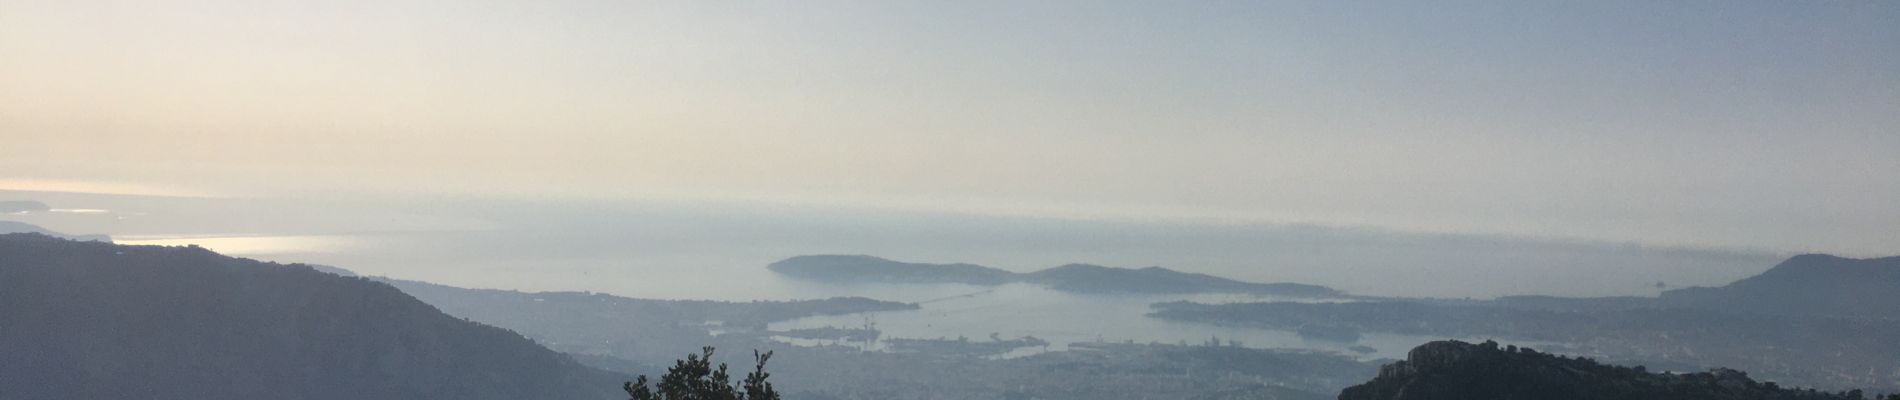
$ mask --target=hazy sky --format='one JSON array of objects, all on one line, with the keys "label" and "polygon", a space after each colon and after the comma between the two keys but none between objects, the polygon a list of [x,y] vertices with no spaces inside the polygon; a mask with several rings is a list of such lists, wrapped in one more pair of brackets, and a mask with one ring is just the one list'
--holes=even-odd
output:
[{"label": "hazy sky", "polygon": [[155,191],[268,196],[337,193],[522,195],[785,203],[1096,218],[1282,221],[1868,254],[1900,251],[1900,1],[1530,2],[939,2],[315,1],[0,1],[0,185],[18,189],[135,187]]}]

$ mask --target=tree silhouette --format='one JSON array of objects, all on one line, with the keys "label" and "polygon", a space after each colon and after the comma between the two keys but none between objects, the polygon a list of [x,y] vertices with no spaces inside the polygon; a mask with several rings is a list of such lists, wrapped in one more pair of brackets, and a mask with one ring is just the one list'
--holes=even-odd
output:
[{"label": "tree silhouette", "polygon": [[708,346],[702,348],[702,354],[689,354],[686,359],[677,361],[654,387],[658,392],[649,389],[647,376],[638,376],[636,381],[624,383],[623,388],[634,400],[780,400],[779,396],[770,383],[765,380],[771,375],[764,371],[764,365],[773,352],[760,353],[755,350],[755,370],[747,375],[740,386],[732,386],[726,364],[721,363],[715,368],[710,364],[715,348]]}]

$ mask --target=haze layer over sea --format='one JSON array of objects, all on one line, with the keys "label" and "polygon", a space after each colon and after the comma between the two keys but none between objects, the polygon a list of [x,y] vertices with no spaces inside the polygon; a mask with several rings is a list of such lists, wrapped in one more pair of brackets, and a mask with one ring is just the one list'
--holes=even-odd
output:
[{"label": "haze layer over sea", "polygon": [[335,265],[366,274],[468,287],[547,291],[596,291],[631,297],[742,300],[765,300],[915,292],[885,288],[820,285],[777,277],[763,267],[774,261],[802,254],[869,254],[902,261],[941,263],[965,262],[1024,272],[1070,263],[1131,267],[1158,266],[1255,282],[1292,282],[1326,285],[1360,295],[1455,298],[1531,294],[1574,296],[1653,295],[1663,288],[1721,284],[1760,272],[1787,255],[1766,251],[1658,247],[1627,244],[1478,235],[1406,233],[1367,228],[1272,224],[1097,221],[772,205],[441,198],[433,199],[335,201],[175,197],[0,191],[0,199],[39,200],[59,209],[96,210],[88,213],[29,213],[0,216],[69,233],[105,233],[126,244],[200,245],[228,254],[272,261]]}]

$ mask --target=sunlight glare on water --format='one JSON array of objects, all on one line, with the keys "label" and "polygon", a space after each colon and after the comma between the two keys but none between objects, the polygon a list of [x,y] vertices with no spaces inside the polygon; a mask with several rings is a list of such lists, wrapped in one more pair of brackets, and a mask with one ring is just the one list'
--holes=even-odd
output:
[{"label": "sunlight glare on water", "polygon": [[223,254],[238,256],[251,256],[289,254],[329,253],[345,251],[357,246],[358,242],[353,238],[337,235],[305,235],[303,236],[222,236],[200,237],[137,237],[115,238],[116,243],[130,245],[180,246],[195,245]]}]

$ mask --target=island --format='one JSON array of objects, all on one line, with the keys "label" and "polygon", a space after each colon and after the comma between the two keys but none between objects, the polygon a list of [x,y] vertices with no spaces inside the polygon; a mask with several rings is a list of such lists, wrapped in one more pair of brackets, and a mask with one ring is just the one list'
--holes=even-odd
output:
[{"label": "island", "polygon": [[936,264],[903,262],[865,255],[806,255],[793,257],[768,265],[768,269],[779,274],[797,278],[840,283],[941,283],[983,285],[998,285],[1017,282],[1041,285],[1059,291],[1106,294],[1121,293],[1155,294],[1234,293],[1296,297],[1341,297],[1345,293],[1323,286],[1293,283],[1257,283],[1240,281],[1203,274],[1177,271],[1156,266],[1136,269],[1084,264],[1070,264],[1028,273],[1020,273],[968,263]]}]

